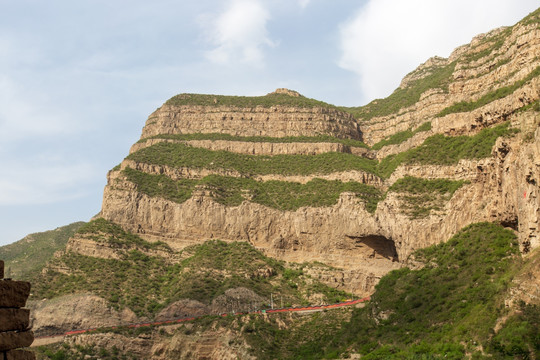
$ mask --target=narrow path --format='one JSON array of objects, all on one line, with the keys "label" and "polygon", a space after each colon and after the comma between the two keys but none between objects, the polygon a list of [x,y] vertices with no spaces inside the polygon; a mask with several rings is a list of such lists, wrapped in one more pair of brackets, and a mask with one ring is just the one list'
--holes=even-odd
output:
[{"label": "narrow path", "polygon": [[[297,307],[274,309],[268,309],[245,313],[226,313],[220,315],[222,316],[236,316],[250,314],[267,314],[291,312],[307,313],[327,310],[350,306],[365,302],[370,300],[370,297],[366,297],[361,299],[347,301],[340,303],[325,305],[317,305],[302,307]],[[66,336],[82,334],[98,330],[97,328],[93,328],[89,329],[84,329],[72,330],[64,333],[45,336],[36,337],[31,347],[34,347],[46,345],[63,341]],[[199,316],[168,320],[156,322],[137,323],[107,327],[103,329],[115,329],[120,327],[135,328],[149,326],[163,326],[172,325],[180,323],[192,321],[209,315],[201,315]]]}]

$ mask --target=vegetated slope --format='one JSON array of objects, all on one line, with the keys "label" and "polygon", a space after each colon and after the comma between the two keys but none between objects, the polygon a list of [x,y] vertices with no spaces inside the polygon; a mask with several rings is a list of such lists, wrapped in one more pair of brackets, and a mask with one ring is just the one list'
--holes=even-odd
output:
[{"label": "vegetated slope", "polygon": [[5,260],[6,276],[19,280],[27,280],[40,271],[53,256],[55,252],[64,249],[68,240],[85,222],[77,222],[52,230],[28,235],[22,239],[14,243],[0,247],[0,259]]},{"label": "vegetated slope", "polygon": [[[303,273],[302,268],[310,265],[285,264],[265,256],[246,242],[228,243],[213,239],[177,252],[163,243],[150,243],[137,236],[124,231],[118,226],[99,217],[82,227],[76,235],[86,241],[86,247],[71,243],[64,254],[50,261],[46,271],[34,278],[33,299],[51,298],[74,293],[91,293],[106,299],[117,311],[127,307],[140,317],[153,317],[161,310],[176,301],[188,299],[195,300],[207,306],[214,306],[214,311],[222,312],[229,311],[215,304],[221,299],[229,289],[246,288],[251,297],[238,294],[239,305],[244,312],[251,307],[264,308],[269,306],[271,292],[286,304],[305,304],[314,301],[313,296],[318,295],[319,301],[332,302],[347,298],[347,294],[325,285]],[[96,256],[95,248],[106,249]],[[91,242],[94,248],[89,248]]]},{"label": "vegetated slope", "polygon": [[[394,271],[382,278],[370,302],[364,308],[335,310],[308,315],[285,314],[259,315],[248,315],[240,317],[206,317],[172,330],[155,328],[106,330],[104,335],[82,335],[76,344],[93,344],[93,353],[102,352],[105,359],[122,353],[111,345],[119,341],[130,342],[142,333],[152,341],[132,347],[143,357],[158,356],[163,359],[178,358],[180,352],[197,356],[216,357],[215,353],[198,345],[201,339],[217,339],[216,348],[224,341],[229,344],[225,347],[239,359],[328,359],[347,358],[353,354],[359,354],[364,359],[402,359],[425,358],[434,359],[533,358],[540,353],[540,309],[537,304],[520,303],[516,308],[505,306],[505,300],[513,287],[512,278],[520,276],[521,268],[538,261],[538,253],[533,257],[521,258],[514,233],[497,225],[489,223],[479,223],[466,227],[445,243],[418,251],[415,255],[416,270],[405,268]],[[71,342],[61,347],[53,346],[39,350],[50,358],[60,352],[72,359],[90,350]]]},{"label": "vegetated slope", "polygon": [[[539,304],[521,304],[516,312],[505,307],[504,302],[510,288],[512,277],[518,274],[523,263],[519,253],[515,236],[512,232],[494,224],[480,223],[465,228],[446,243],[421,250],[416,253],[416,260],[422,262],[424,267],[418,270],[403,269],[394,271],[383,277],[377,286],[370,303],[364,308],[355,310],[350,321],[344,321],[337,325],[327,318],[316,318],[300,325],[294,324],[288,329],[257,318],[252,325],[253,330],[247,336],[249,343],[256,347],[254,351],[259,359],[286,358],[336,358],[343,353],[358,352],[366,359],[397,359],[421,357],[463,359],[466,355],[478,358],[483,355],[528,357],[540,354]],[[305,335],[304,340],[294,336],[299,333]],[[494,334],[498,321],[501,328]]]}]

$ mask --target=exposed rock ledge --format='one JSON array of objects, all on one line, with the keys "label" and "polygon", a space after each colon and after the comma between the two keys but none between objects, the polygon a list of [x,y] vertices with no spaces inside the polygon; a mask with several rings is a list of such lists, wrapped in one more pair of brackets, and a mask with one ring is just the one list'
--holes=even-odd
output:
[{"label": "exposed rock ledge", "polygon": [[29,302],[28,306],[31,310],[33,328],[37,335],[42,335],[55,334],[74,329],[80,329],[111,326],[128,323],[133,323],[137,321],[136,315],[130,310],[126,308],[120,312],[112,309],[106,300],[98,296],[91,294],[78,294],[76,295],[66,295],[51,300],[33,301]]},{"label": "exposed rock ledge", "polygon": [[312,136],[327,135],[344,138],[362,139],[362,135],[353,116],[347,113],[334,108],[315,107],[311,108],[284,106],[279,105],[268,108],[257,106],[253,108],[244,108],[232,106],[199,106],[189,105],[177,106],[165,104],[149,116],[140,138],[146,138],[161,134],[216,133],[225,133],[235,136],[268,136],[275,137],[298,136]]},{"label": "exposed rock ledge", "polygon": [[300,142],[286,143],[254,142],[233,141],[223,140],[183,140],[161,139],[156,138],[136,143],[130,148],[130,154],[138,151],[142,149],[162,142],[173,143],[182,143],[190,146],[208,149],[215,151],[226,151],[243,154],[254,155],[282,155],[286,154],[303,155],[315,155],[330,152],[350,153],[355,155],[373,158],[374,156],[370,150],[365,148],[348,146],[340,143],[323,142],[313,143],[304,143]]}]

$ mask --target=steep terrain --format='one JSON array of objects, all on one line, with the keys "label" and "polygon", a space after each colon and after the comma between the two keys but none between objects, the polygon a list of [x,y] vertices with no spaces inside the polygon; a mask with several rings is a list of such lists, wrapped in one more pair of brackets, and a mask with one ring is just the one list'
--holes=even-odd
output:
[{"label": "steep terrain", "polygon": [[496,29],[455,50],[448,59],[432,58],[405,77],[393,95],[358,108],[336,107],[282,88],[260,97],[183,94],[173,97],[148,117],[140,138],[126,158],[108,173],[101,213],[71,238],[63,251],[57,253],[34,282],[35,331],[45,333],[86,326],[108,326],[131,321],[264,308],[274,293],[279,293],[285,303],[296,304],[336,301],[353,295],[364,296],[376,291],[367,310],[344,311],[337,317],[319,315],[308,320],[253,318],[211,320],[175,331],[147,329],[145,333],[94,334],[73,339],[65,347],[46,350],[93,356],[84,349],[104,349],[101,358],[114,357],[123,342],[122,354],[156,358],[266,358],[285,357],[302,358],[335,357],[350,352],[373,358],[419,356],[432,353],[458,358],[487,355],[519,356],[536,352],[539,295],[538,251],[540,247],[540,8],[512,27]]},{"label": "steep terrain", "polygon": [[[214,238],[230,241],[246,241],[270,256],[287,261],[319,261],[336,268],[336,278],[344,279],[341,288],[359,295],[370,294],[381,275],[404,265],[414,250],[444,241],[468,224],[481,221],[500,222],[517,230],[522,251],[538,247],[539,193],[538,101],[540,97],[540,29],[536,12],[512,27],[499,29],[477,37],[469,44],[456,49],[448,59],[432,58],[406,77],[399,88],[387,99],[377,100],[361,108],[340,108],[303,97],[297,93],[282,89],[262,97],[243,97],[184,94],[173,97],[149,117],[139,142],[132,147],[130,155],[108,175],[101,216],[150,241],[163,241],[176,250]],[[372,146],[369,150],[360,140]]]}]

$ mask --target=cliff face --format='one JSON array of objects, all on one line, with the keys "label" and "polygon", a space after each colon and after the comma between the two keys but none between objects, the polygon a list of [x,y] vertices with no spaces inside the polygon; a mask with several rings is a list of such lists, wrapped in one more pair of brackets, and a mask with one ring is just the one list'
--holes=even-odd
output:
[{"label": "cliff face", "polygon": [[[200,99],[195,95],[183,94],[170,100],[150,116],[142,132],[141,141],[132,147],[131,154],[119,167],[109,172],[100,215],[149,241],[163,241],[178,250],[214,238],[230,241],[246,241],[273,257],[294,262],[317,261],[336,267],[326,282],[360,295],[370,294],[378,279],[390,270],[403,266],[413,251],[446,240],[466,225],[482,221],[499,222],[516,230],[524,253],[540,246],[539,224],[540,138],[538,103],[540,96],[540,30],[537,12],[513,27],[499,29],[477,37],[469,44],[456,49],[448,59],[432,58],[408,75],[392,96],[361,109],[357,119],[343,110],[322,104],[278,102],[257,105],[255,99],[241,100],[216,96]],[[295,169],[261,171],[225,164],[223,154],[240,154],[252,156],[245,161],[267,163],[273,159],[309,159],[329,153],[340,153],[359,158],[371,164],[381,163],[422,147],[436,135],[473,137],[481,130],[507,122],[520,133],[497,139],[487,157],[466,153],[460,158],[442,164],[402,162],[389,175],[366,168],[349,168],[345,171],[324,170],[295,173]],[[227,185],[209,186],[202,183],[213,176],[229,179],[251,179],[268,185],[274,182],[306,184],[316,178],[343,183],[366,184],[385,194],[376,204],[376,209],[368,209],[358,192],[342,191],[334,204],[322,206],[305,205],[286,210],[253,200],[259,193],[251,188],[242,189],[241,200],[233,204],[215,200],[230,190]],[[183,181],[199,181],[182,202],[157,194],[158,190],[148,190],[148,184],[129,177],[125,169],[133,169],[142,174],[164,177],[179,184]],[[172,149],[204,149],[204,156],[215,156],[205,164],[179,163],[169,159],[155,161],[145,156],[162,144],[170,144]],[[457,190],[423,195],[397,190],[394,185],[410,177],[423,180],[463,181]],[[382,106],[401,92],[421,91],[417,101],[390,113]],[[406,140],[371,149],[341,140],[362,140],[371,145],[405,131],[414,131]],[[298,101],[298,94],[278,93]],[[71,245],[74,252],[84,247]],[[420,126],[428,123],[430,127],[424,131]]]},{"label": "cliff face", "polygon": [[165,134],[221,133],[243,136],[270,136],[274,137],[330,135],[345,138],[361,139],[361,135],[356,122],[351,115],[333,108],[317,107],[301,107],[277,105],[269,107],[258,106],[246,108],[238,106],[222,106],[217,99],[215,105],[206,106],[196,105],[177,105],[165,104],[157,110],[149,117],[143,130],[142,138]]},{"label": "cliff face", "polygon": [[[517,87],[506,96],[471,111],[463,111],[442,116],[438,116],[442,110],[456,103],[477,101],[486,95],[505,87],[510,87],[526,77],[538,67],[538,56],[540,52],[540,32],[537,21],[537,15],[532,15],[533,21],[523,21],[510,28],[500,28],[475,37],[471,42],[456,49],[448,59],[432,58],[405,77],[400,86],[400,90],[413,88],[423,81],[432,81],[433,85],[430,89],[422,92],[417,102],[385,116],[374,117],[361,125],[361,129],[364,134],[364,141],[369,144],[373,144],[397,132],[417,127],[424,122],[431,121],[433,133],[444,133],[453,135],[474,133],[482,128],[506,120],[514,111],[539,99],[539,80],[537,75],[531,82]],[[429,78],[440,73],[438,78]],[[426,136],[418,134],[420,138]]]}]

